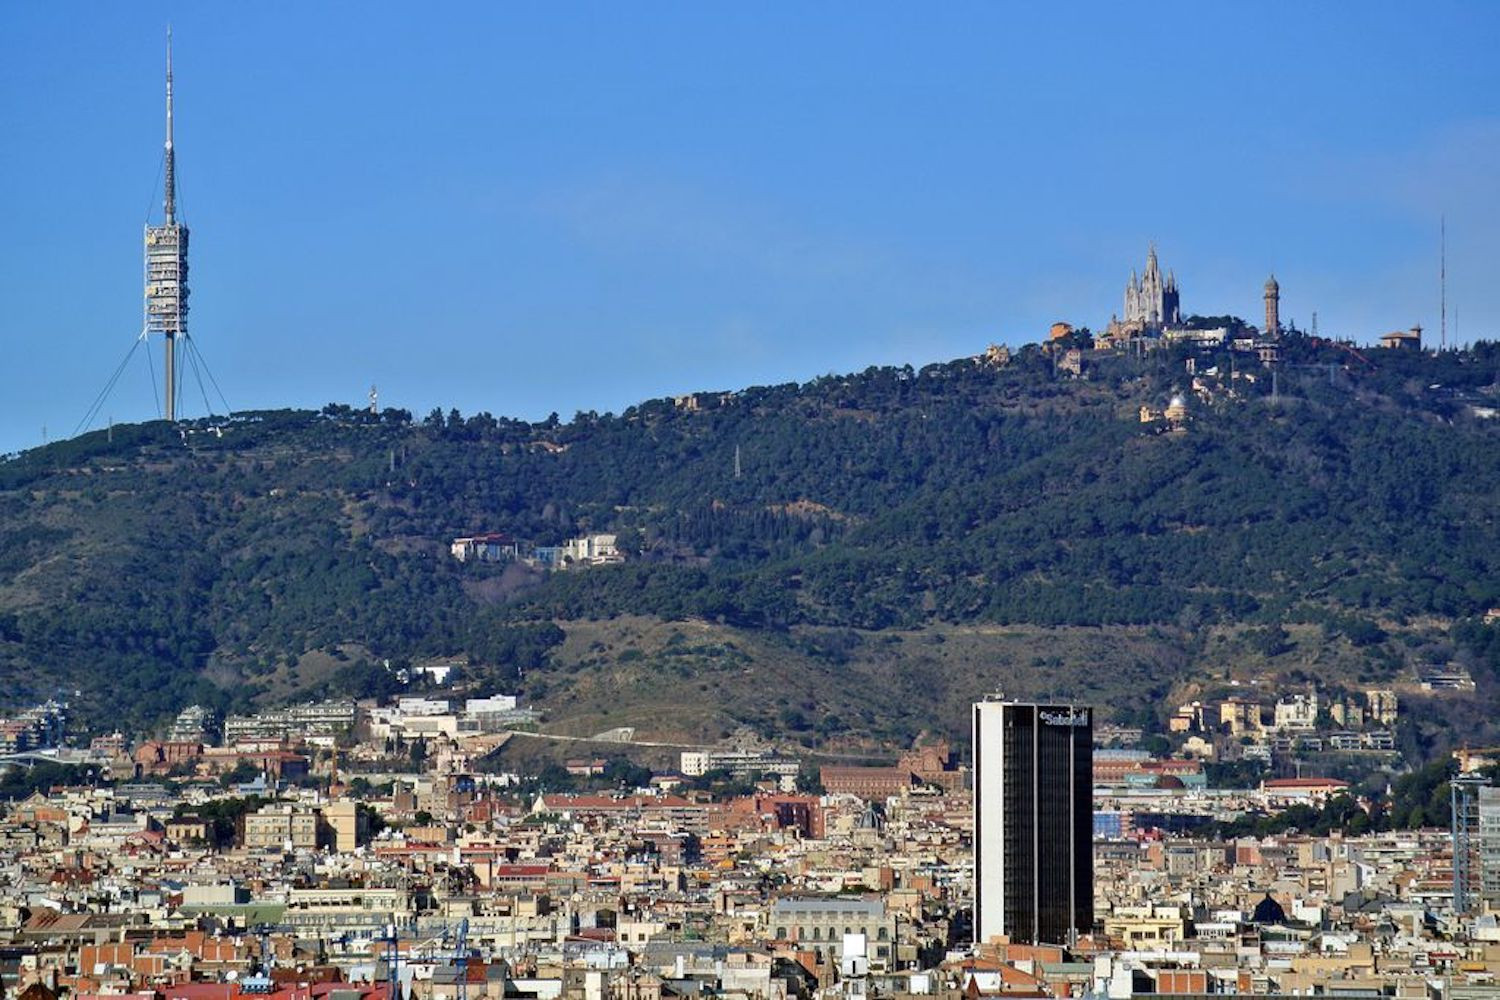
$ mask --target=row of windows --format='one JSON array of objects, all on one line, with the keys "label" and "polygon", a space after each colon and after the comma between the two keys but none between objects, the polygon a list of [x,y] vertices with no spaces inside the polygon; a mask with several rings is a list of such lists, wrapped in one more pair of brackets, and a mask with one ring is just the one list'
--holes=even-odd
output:
[{"label": "row of windows", "polygon": [[[881,946],[874,949],[874,954],[877,959],[885,959],[889,957],[889,949],[885,946]],[[814,948],[813,953],[817,961],[821,962],[824,957],[824,952],[822,948]],[[834,954],[832,949],[829,949],[829,955],[831,958]]]},{"label": "row of windows", "polygon": [[[817,941],[823,939],[822,928],[817,926],[811,927],[811,934],[807,933],[807,929],[801,926],[794,927],[795,934],[789,939],[786,926],[778,926],[776,930],[776,938],[782,940],[800,940],[806,938]],[[876,940],[885,941],[889,939],[889,928],[881,926],[873,936]],[[863,933],[869,935],[868,928],[861,927],[857,930],[850,926],[844,926],[843,934]],[[837,928],[828,928],[828,941],[836,940]]]}]

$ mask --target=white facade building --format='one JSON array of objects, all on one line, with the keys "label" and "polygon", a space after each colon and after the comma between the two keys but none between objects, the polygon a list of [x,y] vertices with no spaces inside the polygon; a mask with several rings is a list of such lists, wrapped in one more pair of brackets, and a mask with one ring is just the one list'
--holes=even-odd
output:
[{"label": "white facade building", "polygon": [[1311,730],[1316,728],[1318,711],[1318,698],[1315,691],[1307,694],[1296,694],[1277,700],[1274,711],[1274,728],[1279,731],[1296,730]]},{"label": "white facade building", "polygon": [[518,700],[516,696],[502,695],[494,695],[483,698],[470,698],[466,700],[464,712],[470,716],[486,713],[514,711],[518,705]]}]

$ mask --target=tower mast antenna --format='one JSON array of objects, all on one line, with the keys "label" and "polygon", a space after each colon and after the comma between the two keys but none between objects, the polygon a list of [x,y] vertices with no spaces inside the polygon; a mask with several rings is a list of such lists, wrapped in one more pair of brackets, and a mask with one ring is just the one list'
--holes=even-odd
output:
[{"label": "tower mast antenna", "polygon": [[1445,216],[1441,216],[1440,221],[1440,351],[1446,350],[1446,227]]},{"label": "tower mast antenna", "polygon": [[[165,377],[164,406],[157,412],[168,421],[176,421],[178,399],[181,394],[178,358],[179,346],[203,391],[203,375],[207,375],[217,391],[218,385],[188,333],[187,320],[189,309],[188,264],[189,230],[177,217],[175,166],[172,36],[170,24],[166,30],[165,61],[165,127],[163,169],[164,218],[154,226],[148,214],[144,227],[143,317],[141,330],[131,349],[78,425],[77,434],[92,423],[134,352],[145,344],[149,357],[151,337],[158,335],[164,340]],[[152,374],[153,399],[156,385],[154,368]],[[205,408],[210,409],[205,390]]]},{"label": "tower mast antenna", "polygon": [[176,403],[180,393],[177,358],[178,341],[187,339],[189,229],[177,219],[175,165],[171,29],[167,30],[166,59],[166,108],[164,162],[164,219],[160,226],[146,226],[145,241],[146,272],[145,281],[145,334],[160,334],[164,341],[165,369],[164,417],[169,421],[176,420]]},{"label": "tower mast antenna", "polygon": [[166,97],[164,189],[164,212],[166,225],[170,226],[175,223],[175,174],[173,132],[173,77],[172,70],[171,29],[170,24],[167,29],[166,46]]}]

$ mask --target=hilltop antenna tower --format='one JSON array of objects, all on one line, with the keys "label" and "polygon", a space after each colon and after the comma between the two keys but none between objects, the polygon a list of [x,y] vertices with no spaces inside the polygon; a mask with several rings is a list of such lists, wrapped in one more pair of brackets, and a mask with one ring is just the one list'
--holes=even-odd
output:
[{"label": "hilltop antenna tower", "polygon": [[1445,216],[1441,216],[1440,221],[1440,351],[1446,350],[1446,227]]},{"label": "hilltop antenna tower", "polygon": [[164,416],[169,421],[175,421],[177,400],[180,390],[177,366],[178,340],[187,336],[189,229],[177,220],[173,128],[173,81],[171,51],[171,30],[169,26],[166,44],[164,179],[164,218],[161,226],[146,225],[145,232],[144,337],[159,335],[164,339],[165,373]]},{"label": "hilltop antenna tower", "polygon": [[156,386],[155,371],[150,366],[150,339],[155,334],[164,340],[165,382],[164,406],[159,413],[169,421],[176,421],[183,394],[184,371],[195,378],[207,414],[214,413],[206,390],[211,384],[227,414],[233,411],[187,328],[189,228],[179,220],[176,187],[171,30],[168,26],[166,38],[164,177],[163,222],[152,226],[148,215],[144,229],[143,325],[128,351],[74,430],[75,435],[91,426],[135,353],[145,344],[154,395]]}]

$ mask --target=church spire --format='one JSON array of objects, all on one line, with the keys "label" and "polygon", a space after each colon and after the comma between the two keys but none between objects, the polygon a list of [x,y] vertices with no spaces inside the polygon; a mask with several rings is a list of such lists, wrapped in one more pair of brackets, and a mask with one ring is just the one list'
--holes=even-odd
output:
[{"label": "church spire", "polygon": [[164,162],[164,201],[165,223],[169,226],[175,224],[175,163],[173,139],[173,105],[172,82],[171,29],[168,25],[166,44],[166,124]]},{"label": "church spire", "polygon": [[1158,331],[1167,326],[1180,322],[1179,293],[1174,271],[1169,270],[1164,280],[1160,267],[1155,240],[1149,244],[1145,270],[1139,276],[1133,268],[1126,289],[1124,323],[1148,331]]}]

